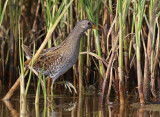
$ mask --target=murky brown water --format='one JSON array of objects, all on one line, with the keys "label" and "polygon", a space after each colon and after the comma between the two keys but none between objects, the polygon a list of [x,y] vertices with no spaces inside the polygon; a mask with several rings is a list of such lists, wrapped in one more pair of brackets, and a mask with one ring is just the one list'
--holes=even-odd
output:
[{"label": "murky brown water", "polygon": [[[123,105],[119,105],[115,99],[112,98],[110,99],[115,101],[110,101],[108,105],[107,102],[102,108],[99,104],[100,99],[100,95],[96,94],[85,96],[70,96],[68,91],[63,91],[68,93],[59,94],[56,91],[53,97],[48,97],[48,101],[46,105],[44,104],[43,95],[41,95],[40,100],[40,104],[36,104],[34,103],[35,99],[35,94],[31,91],[29,91],[26,107],[27,107],[26,111],[27,113],[26,115],[20,114],[20,106],[19,95],[19,91],[16,91],[17,94],[9,101],[4,101],[0,100],[0,117],[17,117],[21,116],[34,117],[41,117],[45,116],[56,117],[160,117],[160,106],[159,104],[155,104],[147,105],[143,107],[138,104],[140,103],[129,102],[130,104]],[[2,94],[1,97],[2,99]]]}]

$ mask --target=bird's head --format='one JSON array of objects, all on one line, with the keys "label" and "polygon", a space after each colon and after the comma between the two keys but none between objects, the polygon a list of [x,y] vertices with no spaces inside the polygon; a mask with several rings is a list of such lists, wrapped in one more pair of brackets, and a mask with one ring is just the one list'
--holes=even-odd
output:
[{"label": "bird's head", "polygon": [[77,24],[79,28],[80,27],[82,30],[86,31],[88,29],[97,29],[95,25],[94,25],[92,21],[85,19],[86,20],[82,20]]}]

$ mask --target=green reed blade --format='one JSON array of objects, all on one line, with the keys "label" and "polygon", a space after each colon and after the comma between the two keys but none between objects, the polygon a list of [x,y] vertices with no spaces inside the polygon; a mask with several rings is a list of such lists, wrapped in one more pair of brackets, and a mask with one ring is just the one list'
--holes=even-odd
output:
[{"label": "green reed blade", "polygon": [[0,26],[1,26],[4,15],[5,11],[7,6],[8,0],[6,0],[2,11],[1,13],[1,0],[0,1]]},{"label": "green reed blade", "polygon": [[[31,79],[32,72],[33,64],[33,59],[32,61],[30,71],[28,80],[25,92],[25,96],[26,96],[28,91]],[[35,44],[34,42],[33,51],[33,56],[34,58],[35,50]]]}]

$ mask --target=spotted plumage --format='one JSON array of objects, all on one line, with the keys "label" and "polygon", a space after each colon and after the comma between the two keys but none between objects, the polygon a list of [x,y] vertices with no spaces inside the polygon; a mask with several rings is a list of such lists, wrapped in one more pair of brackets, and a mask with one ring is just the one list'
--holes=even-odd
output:
[{"label": "spotted plumage", "polygon": [[44,74],[51,77],[54,84],[54,82],[59,76],[63,74],[75,64],[78,58],[79,52],[80,40],[83,33],[88,29],[94,28],[94,27],[93,23],[89,20],[80,20],[82,21],[78,22],[72,31],[64,41],[58,46],[47,49],[43,51],[42,52],[37,60],[33,66],[33,67],[37,72],[41,72],[43,65],[44,67],[44,69],[43,74]]}]

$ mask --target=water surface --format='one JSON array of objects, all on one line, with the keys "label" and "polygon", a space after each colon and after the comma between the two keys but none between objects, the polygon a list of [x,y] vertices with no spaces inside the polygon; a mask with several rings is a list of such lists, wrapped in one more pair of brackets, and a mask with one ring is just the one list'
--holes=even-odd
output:
[{"label": "water surface", "polygon": [[[83,96],[81,95],[71,95],[68,90],[61,92],[60,91],[56,91],[54,92],[54,96],[48,96],[47,100],[47,104],[44,103],[43,94],[41,94],[40,98],[40,102],[39,104],[35,104],[35,94],[33,91],[29,91],[29,93],[27,97],[26,108],[26,115],[22,114],[20,108],[20,102],[19,91],[16,91],[16,93],[10,101],[4,101],[0,100],[0,117],[17,117],[21,116],[36,117],[50,116],[51,117],[160,117],[160,105],[158,104],[151,104],[144,106],[140,106],[137,99],[137,102],[133,101],[128,102],[124,105],[119,104],[117,99],[111,98],[110,97],[110,101],[102,106],[99,104],[100,100],[100,95],[96,92],[92,94],[88,95],[88,94]],[[2,92],[1,99],[3,94],[4,93],[6,92]]]}]

